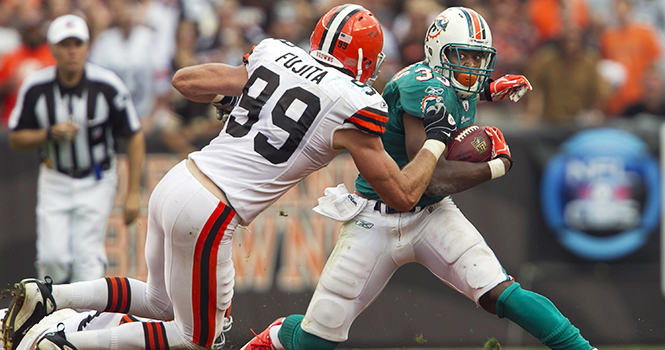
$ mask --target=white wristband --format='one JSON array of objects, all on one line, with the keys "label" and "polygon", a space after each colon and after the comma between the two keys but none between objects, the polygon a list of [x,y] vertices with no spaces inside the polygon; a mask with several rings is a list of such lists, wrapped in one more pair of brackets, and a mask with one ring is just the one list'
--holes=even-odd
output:
[{"label": "white wristband", "polygon": [[424,142],[422,149],[426,149],[432,153],[436,158],[438,160],[445,150],[446,146],[446,144],[440,141],[438,141],[433,139],[429,139]]},{"label": "white wristband", "polygon": [[225,95],[218,94],[212,99],[211,103],[217,103],[221,101],[225,96]]},{"label": "white wristband", "polygon": [[506,172],[506,168],[504,162],[499,158],[497,158],[490,161],[486,163],[489,165],[491,173],[491,179],[494,179],[503,176]]}]

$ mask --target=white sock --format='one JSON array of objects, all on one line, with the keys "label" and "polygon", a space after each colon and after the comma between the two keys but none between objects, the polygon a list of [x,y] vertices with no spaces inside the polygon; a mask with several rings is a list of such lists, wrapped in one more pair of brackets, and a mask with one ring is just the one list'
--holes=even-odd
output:
[{"label": "white sock", "polygon": [[95,280],[61,285],[53,285],[53,289],[52,293],[56,302],[58,309],[66,308],[104,310],[108,301],[107,290],[107,284],[105,278]]},{"label": "white sock", "polygon": [[276,350],[284,350],[284,348],[279,340],[278,333],[281,328],[281,325],[276,325],[278,326],[271,327],[269,331],[269,335],[272,343],[273,348]]}]

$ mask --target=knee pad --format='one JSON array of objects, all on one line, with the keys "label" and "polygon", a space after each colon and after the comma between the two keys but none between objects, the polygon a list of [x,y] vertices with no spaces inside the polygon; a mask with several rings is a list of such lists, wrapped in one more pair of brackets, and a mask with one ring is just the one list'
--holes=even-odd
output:
[{"label": "knee pad", "polygon": [[316,291],[313,296],[303,323],[303,329],[307,332],[331,341],[340,342],[348,339],[348,331],[353,320],[356,315],[352,305],[355,299],[360,296],[372,271],[376,265],[377,257],[375,253],[363,247],[350,245],[344,247],[333,252],[325,268]]},{"label": "knee pad", "polygon": [[311,316],[315,322],[326,328],[335,329],[343,325],[346,314],[343,306],[335,299],[320,298],[312,303],[311,311]]},{"label": "knee pad", "polygon": [[477,303],[481,296],[490,289],[506,279],[505,274],[498,260],[491,249],[483,242],[472,247],[462,254],[456,262],[453,267],[462,282],[466,284],[467,289],[465,290],[473,300]]}]

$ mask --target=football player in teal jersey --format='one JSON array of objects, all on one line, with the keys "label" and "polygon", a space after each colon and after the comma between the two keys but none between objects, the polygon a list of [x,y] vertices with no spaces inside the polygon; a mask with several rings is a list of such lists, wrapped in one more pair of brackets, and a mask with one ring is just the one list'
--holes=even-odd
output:
[{"label": "football player in teal jersey", "polygon": [[[478,231],[464,216],[449,196],[503,175],[511,169],[512,161],[509,148],[500,130],[495,127],[485,127],[492,141],[490,161],[477,163],[441,160],[426,192],[414,208],[406,213],[390,208],[360,175],[356,182],[356,193],[350,194],[342,187],[326,190],[326,197],[320,199],[316,211],[344,223],[336,246],[326,264],[305,315],[294,315],[278,319],[249,342],[243,349],[303,350],[308,349],[331,350],[347,339],[350,326],[357,316],[377,298],[397,268],[409,262],[417,262],[425,266],[442,281],[467,297],[488,312],[513,321],[551,349],[588,350],[594,349],[574,325],[544,296],[525,290],[505,272],[497,258]],[[424,45],[426,60],[401,69],[386,86],[383,95],[389,106],[389,119],[382,139],[385,149],[400,166],[406,165],[422,146],[426,136],[422,121],[424,115],[444,111],[443,116],[453,119],[459,129],[475,123],[477,99],[493,101],[509,98],[516,103],[531,87],[527,79],[520,75],[507,75],[494,81],[490,77],[494,69],[496,51],[492,46],[491,32],[485,19],[472,9],[452,6],[439,14],[429,28]]]}]

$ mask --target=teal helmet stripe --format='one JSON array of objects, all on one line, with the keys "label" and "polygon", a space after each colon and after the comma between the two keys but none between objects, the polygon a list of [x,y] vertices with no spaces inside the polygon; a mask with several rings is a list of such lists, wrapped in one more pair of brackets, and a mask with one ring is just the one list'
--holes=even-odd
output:
[{"label": "teal helmet stripe", "polygon": [[473,23],[471,19],[470,14],[465,10],[467,9],[462,8],[462,12],[464,13],[467,23],[469,35],[469,37],[473,37],[475,33],[474,32]]}]

